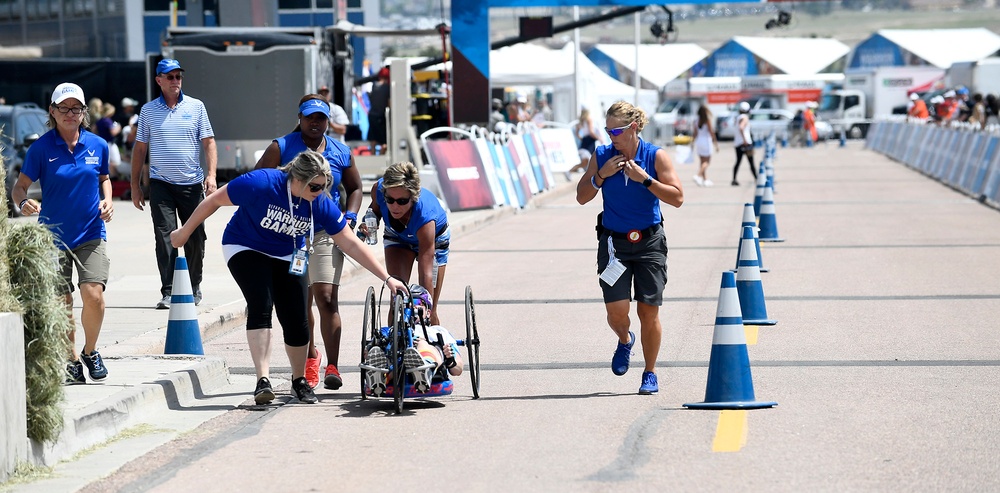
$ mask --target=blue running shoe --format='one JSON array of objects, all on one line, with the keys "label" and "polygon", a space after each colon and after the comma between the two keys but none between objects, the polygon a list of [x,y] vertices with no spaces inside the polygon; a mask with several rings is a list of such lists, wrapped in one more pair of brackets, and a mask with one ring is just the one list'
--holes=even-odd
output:
[{"label": "blue running shoe", "polygon": [[630,341],[626,344],[618,343],[618,344],[612,359],[612,370],[615,375],[622,376],[628,371],[629,367],[632,348],[635,342],[634,332],[629,332]]},{"label": "blue running shoe", "polygon": [[643,372],[642,379],[642,383],[637,394],[644,395],[650,395],[658,392],[658,383],[656,374],[652,372]]}]

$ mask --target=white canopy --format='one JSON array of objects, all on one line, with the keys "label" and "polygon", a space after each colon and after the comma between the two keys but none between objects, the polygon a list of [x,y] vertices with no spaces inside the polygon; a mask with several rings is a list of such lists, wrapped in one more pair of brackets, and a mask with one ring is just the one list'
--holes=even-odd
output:
[{"label": "white canopy", "polygon": [[[667,83],[683,74],[694,65],[708,56],[708,51],[693,43],[680,43],[676,44],[638,44],[639,72],[641,78],[658,88],[663,88]],[[625,68],[634,73],[636,62],[636,44],[598,44],[593,48],[600,51]]]},{"label": "white canopy", "polygon": [[818,73],[849,53],[851,48],[836,39],[826,38],[752,37],[736,36],[731,39],[784,73],[795,75],[806,75]]},{"label": "white canopy", "polygon": [[[568,122],[577,119],[579,108],[574,108],[573,99],[574,70],[573,61],[574,45],[570,42],[560,50],[553,50],[537,45],[525,43],[495,50],[490,53],[490,80],[494,86],[553,86],[553,108],[555,121]],[[635,88],[614,79],[605,73],[581,53],[578,57],[579,73],[578,82],[579,98],[581,105],[590,109],[592,115],[602,115],[612,103],[618,100],[634,102],[636,93]],[[639,107],[651,114],[658,102],[657,90],[641,89],[639,93]]]},{"label": "white canopy", "polygon": [[975,61],[988,57],[1000,50],[1000,36],[985,28],[968,28],[964,29],[922,29],[905,30],[883,29],[875,33],[887,39],[938,68],[948,69],[954,62]]}]

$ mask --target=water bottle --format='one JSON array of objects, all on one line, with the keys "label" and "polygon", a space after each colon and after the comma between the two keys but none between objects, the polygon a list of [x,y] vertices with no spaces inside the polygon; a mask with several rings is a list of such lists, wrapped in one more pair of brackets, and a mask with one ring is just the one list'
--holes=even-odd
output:
[{"label": "water bottle", "polygon": [[365,240],[367,244],[372,245],[378,244],[377,238],[378,220],[372,209],[369,207],[364,217],[364,223],[368,230],[368,234]]}]

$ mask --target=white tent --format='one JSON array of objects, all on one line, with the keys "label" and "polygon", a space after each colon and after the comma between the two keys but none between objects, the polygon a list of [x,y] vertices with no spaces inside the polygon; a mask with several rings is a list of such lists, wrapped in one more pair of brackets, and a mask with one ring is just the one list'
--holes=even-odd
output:
[{"label": "white tent", "polygon": [[876,35],[882,36],[910,53],[939,68],[948,69],[954,62],[977,61],[992,55],[1000,49],[1000,36],[985,28],[969,28],[965,29],[923,29],[903,30],[885,29],[877,31]]},{"label": "white tent", "polygon": [[808,75],[818,73],[845,56],[850,52],[850,47],[836,39],[826,38],[750,37],[736,36],[731,40],[742,46],[783,73],[793,75]]},{"label": "white tent", "polygon": [[[574,72],[573,62],[574,44],[569,42],[562,50],[553,50],[536,45],[524,44],[493,50],[490,54],[490,80],[494,86],[551,86],[553,90],[552,110],[556,121],[568,122],[577,118],[579,109],[574,107],[573,98]],[[622,83],[608,76],[582,54],[577,54],[579,70],[578,79],[579,100],[581,105],[591,110],[591,115],[602,115],[614,101],[623,100],[634,103],[636,92],[634,87]],[[638,107],[651,114],[658,102],[658,95],[656,90],[640,89]]]},{"label": "white tent", "polygon": [[[675,44],[638,44],[639,71],[640,77],[655,87],[661,89],[669,82],[682,75],[694,65],[707,57],[708,51],[693,43],[679,43]],[[636,44],[597,44],[593,48],[602,53],[631,73],[635,73],[636,57]]]}]

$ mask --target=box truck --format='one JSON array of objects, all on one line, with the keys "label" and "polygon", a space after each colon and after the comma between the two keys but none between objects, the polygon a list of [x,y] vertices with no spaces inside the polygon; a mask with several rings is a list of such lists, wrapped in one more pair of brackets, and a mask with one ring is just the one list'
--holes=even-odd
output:
[{"label": "box truck", "polygon": [[[218,152],[217,177],[220,182],[228,181],[243,172],[253,169],[258,157],[274,138],[287,134],[295,128],[298,103],[303,95],[316,92],[323,85],[333,86],[333,56],[321,28],[276,28],[243,27],[239,28],[169,28],[163,44],[162,57],[177,59],[186,72],[183,88],[184,92],[204,102],[214,129]],[[157,89],[152,77],[150,70],[150,88]]]},{"label": "box truck", "polygon": [[864,138],[872,121],[876,118],[892,114],[894,107],[907,104],[909,100],[909,93],[923,86],[929,87],[936,81],[943,79],[945,73],[943,69],[927,66],[903,66],[899,67],[882,67],[864,70],[846,72],[842,89],[835,89],[824,95],[819,103],[818,116],[832,125],[834,133],[838,134],[843,130],[851,138]]}]

